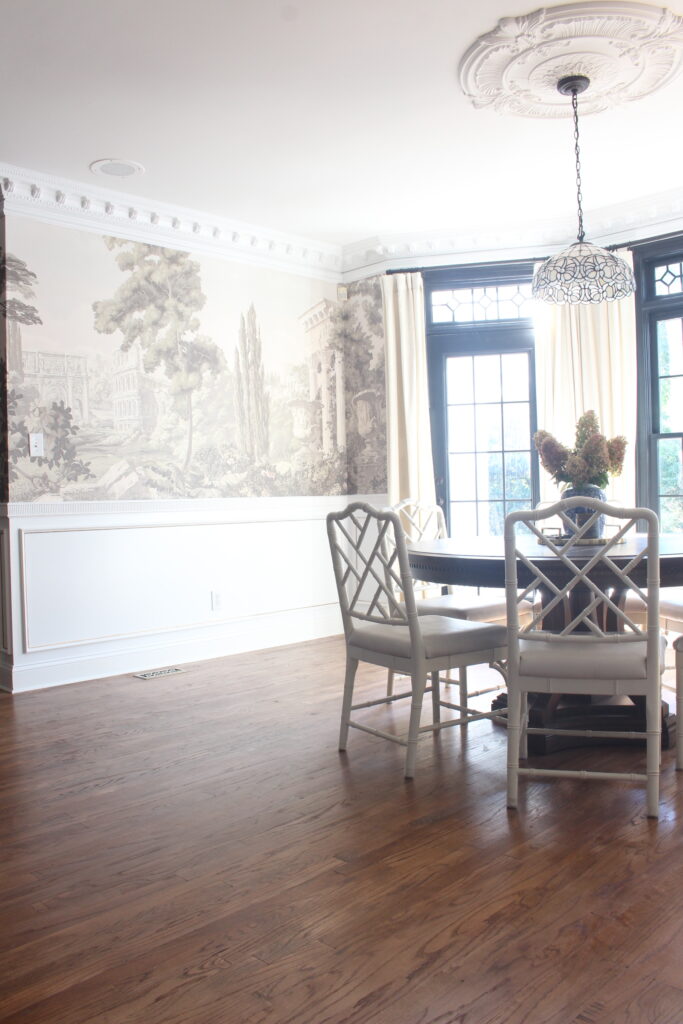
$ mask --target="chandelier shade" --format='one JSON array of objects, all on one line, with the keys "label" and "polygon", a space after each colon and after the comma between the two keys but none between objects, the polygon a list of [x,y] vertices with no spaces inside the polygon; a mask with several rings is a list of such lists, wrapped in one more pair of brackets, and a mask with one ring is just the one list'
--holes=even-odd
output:
[{"label": "chandelier shade", "polygon": [[532,295],[536,298],[556,304],[579,304],[598,303],[624,298],[635,291],[635,281],[632,269],[625,261],[608,250],[584,241],[577,241],[564,250],[546,260],[537,269],[532,280]]},{"label": "chandelier shade", "polygon": [[585,241],[583,217],[578,115],[578,95],[588,88],[590,81],[585,75],[576,74],[563,77],[557,82],[557,89],[562,95],[571,97],[574,126],[574,140],[578,226],[577,241],[568,248],[543,262],[534,275],[532,283],[532,294],[536,298],[556,304],[577,304],[598,303],[624,298],[635,291],[635,280],[631,267],[623,260],[607,250]]}]

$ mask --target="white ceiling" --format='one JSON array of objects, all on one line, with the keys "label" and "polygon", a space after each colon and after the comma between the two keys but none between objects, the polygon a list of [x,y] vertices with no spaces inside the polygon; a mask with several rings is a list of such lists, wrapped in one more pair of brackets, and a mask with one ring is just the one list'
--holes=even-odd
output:
[{"label": "white ceiling", "polygon": [[[569,242],[575,232],[572,121],[529,119],[473,108],[460,91],[457,64],[467,47],[502,17],[526,14],[539,4],[500,0],[107,0],[22,0],[3,4],[1,30],[2,161],[47,174],[113,189],[324,242],[347,244],[370,238],[404,238],[420,233],[483,232],[559,219],[567,222]],[[650,97],[581,120],[582,162],[587,235],[591,237],[591,211],[682,188],[683,132],[679,129],[683,76]],[[144,164],[147,173],[134,179],[93,178],[88,164],[101,157],[125,157]],[[668,8],[683,14],[683,0]]]}]

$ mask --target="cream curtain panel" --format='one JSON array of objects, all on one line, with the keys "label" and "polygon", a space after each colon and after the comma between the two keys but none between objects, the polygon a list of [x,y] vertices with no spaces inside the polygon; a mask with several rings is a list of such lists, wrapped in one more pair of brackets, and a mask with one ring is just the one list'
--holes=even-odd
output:
[{"label": "cream curtain panel", "polygon": [[[635,455],[637,406],[636,387],[636,337],[634,296],[625,299],[595,304],[553,306],[541,302],[536,326],[536,367],[538,426],[552,433],[565,445],[573,446],[576,421],[582,413],[594,408],[598,416],[602,431],[608,438],[622,434],[628,442],[623,473],[618,477],[611,478],[606,493],[609,501],[632,508],[635,503]],[[559,495],[557,486],[541,467],[540,476],[542,502],[556,500]],[[621,250],[618,254],[631,264],[631,253]]]},{"label": "cream curtain panel", "polygon": [[381,278],[386,342],[386,396],[388,479],[388,497],[391,505],[408,497],[430,504],[435,504],[435,493],[429,408],[423,281],[420,273],[386,275]]}]

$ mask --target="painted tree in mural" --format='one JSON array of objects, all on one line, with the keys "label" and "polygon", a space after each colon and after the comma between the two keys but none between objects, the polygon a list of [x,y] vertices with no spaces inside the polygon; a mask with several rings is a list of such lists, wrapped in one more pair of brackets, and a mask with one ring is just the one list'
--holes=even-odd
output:
[{"label": "painted tree in mural", "polygon": [[94,303],[95,327],[100,333],[112,334],[119,330],[124,337],[120,347],[125,352],[138,342],[142,348],[144,371],[151,374],[160,367],[169,381],[176,409],[187,422],[186,448],[183,469],[187,470],[192,459],[193,429],[193,397],[202,387],[208,376],[218,374],[224,366],[223,352],[207,337],[199,334],[198,313],[206,302],[201,287],[199,264],[188,253],[107,236],[105,243],[110,250],[121,250],[115,258],[120,270],[129,274],[112,298]]},{"label": "painted tree in mural", "polygon": [[9,252],[5,262],[5,285],[7,297],[4,308],[4,313],[10,322],[28,325],[41,325],[42,321],[38,314],[37,308],[29,300],[35,299],[33,287],[37,280],[36,274],[30,270],[25,262]]},{"label": "painted tree in mural", "polygon": [[348,299],[334,311],[330,347],[344,359],[347,427],[346,485],[351,491],[366,492],[381,491],[386,488],[385,444],[385,426],[384,339],[381,293],[378,279],[354,283],[349,290]]},{"label": "painted tree in mural", "polygon": [[[3,412],[6,422],[2,423],[3,436],[8,438],[8,459],[3,461],[2,493],[7,494],[9,481],[20,481],[22,499],[31,499],[43,493],[59,493],[65,484],[92,476],[89,465],[80,458],[75,444],[78,426],[73,423],[71,410],[63,401],[42,405],[38,389],[23,384],[22,365],[12,365],[10,378],[15,382],[11,387],[5,384],[6,368],[3,362],[3,390],[8,396]],[[8,322],[9,341],[16,347],[15,357],[21,360],[21,326],[43,325],[33,300],[37,275],[19,258],[8,252],[4,266],[5,279],[0,286],[7,297],[3,309]],[[44,456],[29,459],[28,437],[30,431],[44,435]]]},{"label": "painted tree in mural", "polygon": [[235,351],[235,382],[239,437],[241,448],[249,458],[255,461],[265,460],[269,453],[269,399],[265,384],[260,331],[257,322],[255,310],[253,304],[249,308],[246,316],[241,316],[238,345]]}]

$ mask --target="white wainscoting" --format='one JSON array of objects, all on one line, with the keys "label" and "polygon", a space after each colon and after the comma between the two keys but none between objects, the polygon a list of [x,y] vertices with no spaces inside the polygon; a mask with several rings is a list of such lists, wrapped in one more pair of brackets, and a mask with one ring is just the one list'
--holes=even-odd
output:
[{"label": "white wainscoting", "polygon": [[[13,629],[11,687],[14,692],[166,666],[317,638],[342,632],[325,528],[326,513],[344,507],[350,498],[337,496],[319,498],[243,499],[194,502],[134,502],[8,506],[12,625]],[[383,505],[387,497],[375,495],[362,499]]]}]

